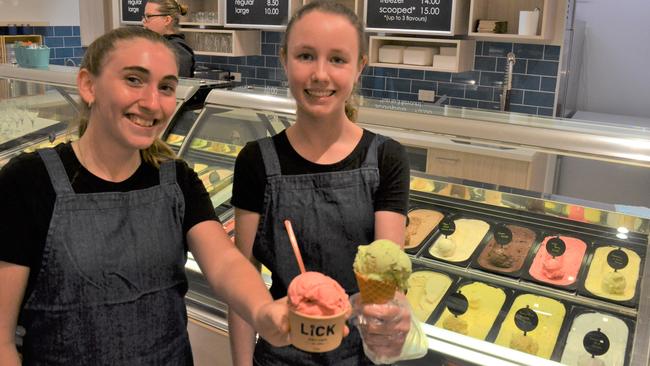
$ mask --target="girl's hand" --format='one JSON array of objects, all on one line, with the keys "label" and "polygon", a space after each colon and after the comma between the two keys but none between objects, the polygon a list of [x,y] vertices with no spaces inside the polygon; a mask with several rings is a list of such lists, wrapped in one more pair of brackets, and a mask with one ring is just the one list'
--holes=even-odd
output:
[{"label": "girl's hand", "polygon": [[254,327],[261,337],[271,344],[276,347],[286,346],[290,344],[289,334],[288,311],[288,301],[286,297],[274,301],[261,306],[255,318],[255,322]]},{"label": "girl's hand", "polygon": [[366,353],[371,360],[386,359],[392,359],[400,356],[406,337],[409,332],[411,324],[411,313],[405,295],[400,292],[396,292],[394,299],[385,304],[362,304],[359,295],[353,295],[351,299],[354,310],[353,322],[358,326],[363,340]]}]

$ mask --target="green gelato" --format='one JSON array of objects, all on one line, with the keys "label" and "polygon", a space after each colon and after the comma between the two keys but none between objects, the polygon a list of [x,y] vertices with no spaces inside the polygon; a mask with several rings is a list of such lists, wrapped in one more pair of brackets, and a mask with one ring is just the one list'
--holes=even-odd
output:
[{"label": "green gelato", "polygon": [[355,272],[364,275],[369,279],[377,281],[392,282],[396,284],[400,289],[405,290],[407,287],[407,281],[412,271],[412,265],[410,259],[398,245],[390,240],[383,239],[377,240],[368,245],[359,245],[353,266]]}]

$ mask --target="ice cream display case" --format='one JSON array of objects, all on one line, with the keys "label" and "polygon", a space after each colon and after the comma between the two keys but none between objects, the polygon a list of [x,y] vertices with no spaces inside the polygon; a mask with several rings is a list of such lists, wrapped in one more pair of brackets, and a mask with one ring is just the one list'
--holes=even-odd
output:
[{"label": "ice cream display case", "polygon": [[[29,151],[39,147],[52,146],[77,137],[73,123],[78,117],[80,99],[77,92],[76,79],[78,68],[52,65],[45,69],[23,68],[8,64],[0,64],[0,166],[5,164],[10,158],[23,151]],[[232,84],[228,81],[189,79],[181,79],[176,93],[177,103],[172,121],[190,119],[194,121],[196,111],[201,109],[209,91],[213,88],[225,88]]]},{"label": "ice cream display case", "polygon": [[[650,282],[644,277],[650,271],[646,258],[650,221],[646,209],[618,202],[596,202],[554,194],[555,157],[569,156],[650,168],[650,133],[645,129],[509,114],[367,99],[360,104],[359,125],[394,138],[406,145],[420,163],[412,165],[410,202],[405,249],[414,266],[407,295],[415,316],[421,321],[429,340],[430,351],[424,359],[401,362],[406,365],[648,365],[649,355]],[[165,136],[170,143],[182,135],[177,151],[199,171],[207,187],[214,187],[213,201],[229,231],[232,227],[232,208],[227,204],[235,155],[247,141],[276,133],[290,125],[295,117],[295,104],[283,88],[238,88],[234,90],[212,90],[195,123],[183,127],[171,125]],[[507,186],[490,180],[478,181],[472,176],[434,174],[430,158],[449,165],[461,162],[432,156],[429,151],[444,145],[449,151],[493,158],[545,160],[542,173],[530,174],[524,187]],[[204,322],[227,332],[226,306],[215,297],[202,279],[197,266],[190,260],[190,318],[197,310]]]}]

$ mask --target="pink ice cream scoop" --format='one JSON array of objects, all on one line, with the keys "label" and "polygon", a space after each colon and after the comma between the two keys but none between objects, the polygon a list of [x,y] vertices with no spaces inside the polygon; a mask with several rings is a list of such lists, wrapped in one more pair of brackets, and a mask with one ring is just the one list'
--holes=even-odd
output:
[{"label": "pink ice cream scoop", "polygon": [[555,238],[555,236],[547,236],[543,241],[529,269],[530,275],[540,281],[556,285],[563,286],[571,285],[576,282],[577,278],[587,247],[586,243],[577,238],[566,236],[558,236],[566,245],[565,252],[560,256],[554,257],[546,250],[546,246],[550,239]]},{"label": "pink ice cream scoop", "polygon": [[333,279],[321,273],[310,271],[301,274],[292,280],[288,288],[288,297],[290,306],[294,311],[304,315],[327,316],[337,314],[350,308],[348,296],[343,288]]}]

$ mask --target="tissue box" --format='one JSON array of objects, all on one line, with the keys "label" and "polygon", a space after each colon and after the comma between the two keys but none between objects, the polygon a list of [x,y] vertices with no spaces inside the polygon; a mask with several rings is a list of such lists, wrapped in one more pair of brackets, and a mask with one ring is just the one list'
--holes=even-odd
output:
[{"label": "tissue box", "polygon": [[457,61],[457,60],[456,56],[434,55],[433,58],[433,68],[448,69],[455,69]]},{"label": "tissue box", "polygon": [[456,56],[456,47],[440,47],[440,55],[443,56]]},{"label": "tissue box", "polygon": [[404,51],[403,60],[403,64],[413,65],[428,66],[432,65],[433,55],[439,52],[438,48],[424,47],[406,47]]},{"label": "tissue box", "polygon": [[393,45],[380,46],[379,50],[378,61],[381,63],[394,63],[399,64],[403,63],[404,52],[405,46]]}]

